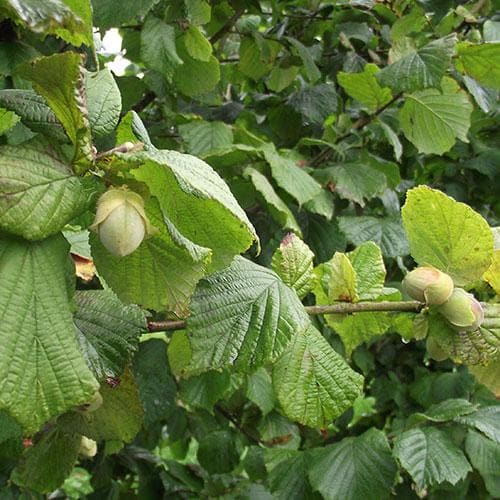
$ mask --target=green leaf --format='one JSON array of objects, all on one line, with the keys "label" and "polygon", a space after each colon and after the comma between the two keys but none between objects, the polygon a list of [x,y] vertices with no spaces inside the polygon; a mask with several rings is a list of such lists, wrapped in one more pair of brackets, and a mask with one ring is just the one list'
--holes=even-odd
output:
[{"label": "green leaf", "polygon": [[160,231],[150,238],[144,240],[136,251],[125,257],[117,257],[108,252],[100,242],[96,234],[92,233],[90,240],[96,268],[120,299],[126,302],[138,304],[150,309],[173,311],[181,317],[186,314],[188,301],[198,281],[206,273],[206,266],[210,258],[210,250],[194,244],[179,233],[172,223],[163,217],[157,203],[151,198],[146,204],[146,212],[151,224]]},{"label": "green leaf", "polygon": [[408,255],[410,250],[406,235],[402,225],[400,217],[386,217],[382,218],[369,216],[343,216],[338,218],[339,227],[351,243],[358,246],[367,241],[372,241],[381,247],[383,255],[387,257],[394,257]]},{"label": "green leaf", "polygon": [[208,62],[212,53],[212,46],[208,39],[206,38],[196,26],[191,26],[185,33],[185,37],[184,41],[187,51],[192,58],[202,61]]},{"label": "green leaf", "polygon": [[391,127],[381,120],[379,119],[377,122],[382,128],[386,138],[393,148],[395,157],[398,162],[401,160],[402,152],[403,154],[403,149],[402,145],[398,136]]},{"label": "green leaf", "polygon": [[482,278],[490,285],[497,295],[500,295],[500,249],[495,249],[493,256],[492,261],[486,272],[484,273]]},{"label": "green leaf", "polygon": [[179,91],[189,97],[193,97],[208,93],[216,86],[220,79],[220,65],[218,59],[211,54],[207,61],[196,59],[189,55],[186,45],[186,36],[184,35],[176,39],[176,49],[179,56],[184,63],[176,67],[173,77],[173,81]]},{"label": "green leaf", "polygon": [[473,413],[455,418],[455,421],[468,426],[473,427],[478,430],[498,444],[500,444],[500,428],[498,424],[500,416],[500,406],[492,406],[480,408]]},{"label": "green leaf", "polygon": [[336,252],[330,261],[319,265],[314,271],[317,279],[313,291],[316,296],[317,303],[322,305],[337,301],[357,302],[359,299],[357,292],[357,276],[352,264],[347,255],[341,252]]},{"label": "green leaf", "polygon": [[[15,467],[22,455],[24,450],[23,441],[23,433],[21,428],[14,418],[0,410],[0,470],[3,476],[7,476],[14,467]],[[0,489],[0,494],[3,492]]]},{"label": "green leaf", "polygon": [[483,37],[486,42],[500,41],[500,22],[488,19],[484,22],[483,29]]},{"label": "green leaf", "polygon": [[492,42],[475,45],[465,42],[458,44],[457,49],[458,58],[457,63],[457,67],[467,75],[475,79],[481,84],[491,88],[500,89],[500,42]]},{"label": "green leaf", "polygon": [[387,179],[385,175],[363,162],[347,162],[322,169],[317,172],[317,177],[324,183],[333,183],[337,194],[342,198],[353,201],[364,207],[365,201],[382,194],[387,187]]},{"label": "green leaf", "polygon": [[334,197],[332,193],[326,189],[322,189],[320,193],[312,199],[305,204],[304,207],[308,212],[320,215],[328,220],[332,219],[334,212]]},{"label": "green leaf", "polygon": [[340,301],[357,302],[361,300],[373,300],[382,295],[384,290],[385,268],[380,249],[376,244],[370,241],[362,244],[355,250],[347,254],[336,252],[331,260],[318,266],[315,271],[319,281],[319,286],[314,287],[318,303],[323,304],[328,304],[334,301]]},{"label": "green leaf", "polygon": [[14,418],[2,411],[0,411],[0,444],[5,445],[6,442],[10,440],[17,440],[21,444],[22,437],[23,433],[21,428]]},{"label": "green leaf", "polygon": [[107,135],[114,131],[119,121],[122,105],[120,91],[111,73],[108,69],[104,69],[95,73],[85,72],[85,84],[87,100],[88,116],[93,135],[100,136]]},{"label": "green leaf", "polygon": [[24,0],[21,2],[14,0],[6,0],[6,8],[16,17],[30,29],[35,32],[46,35],[53,34],[57,35],[73,45],[78,46],[84,43],[89,46],[93,45],[92,33],[91,10],[89,0],[44,0],[42,3],[37,0]]},{"label": "green leaf", "polygon": [[84,86],[81,67],[81,55],[74,52],[66,52],[37,59],[22,66],[20,72],[21,76],[32,81],[34,90],[45,99],[57,118],[61,123],[71,141],[76,147],[75,158],[76,163],[88,161],[91,157],[91,140],[84,95]]},{"label": "green leaf", "polygon": [[442,83],[441,90],[435,89],[429,89],[406,95],[405,102],[399,113],[401,127],[408,140],[412,142],[421,153],[440,155],[450,150],[455,143],[457,138],[468,143],[467,135],[470,124],[470,117],[473,107],[466,93],[459,88],[457,82],[446,77]]},{"label": "green leaf", "polygon": [[188,16],[192,23],[199,25],[203,25],[209,22],[211,17],[211,8],[209,4],[204,0],[184,0],[185,5],[187,10]]},{"label": "green leaf", "polygon": [[236,447],[234,438],[230,432],[225,430],[217,430],[205,435],[200,441],[197,453],[198,460],[201,466],[206,469],[209,474],[214,474],[229,473],[235,468],[239,461],[239,455]]},{"label": "green leaf", "polygon": [[297,332],[290,344],[275,365],[273,371],[273,381],[276,394],[285,414],[292,420],[311,427],[325,427],[329,422],[342,414],[362,392],[363,384],[363,377],[351,369],[340,355],[336,353],[316,328],[310,325],[304,330]]},{"label": "green leaf", "polygon": [[388,103],[392,99],[392,94],[390,89],[386,87],[381,87],[374,75],[379,72],[379,68],[373,64],[366,64],[362,73],[349,73],[339,72],[337,75],[337,81],[343,87],[347,94],[358,101],[365,106],[371,111],[374,111]]},{"label": "green leaf", "polygon": [[185,379],[180,380],[179,394],[182,400],[193,408],[201,408],[206,410],[212,412],[215,404],[218,400],[222,399],[230,387],[230,377],[229,372],[225,371],[221,372],[214,371],[210,371],[205,373]]},{"label": "green leaf", "polygon": [[470,373],[474,375],[478,382],[485,385],[496,397],[500,397],[500,350],[496,355],[490,359],[488,363],[484,365],[475,365],[468,367]]},{"label": "green leaf", "polygon": [[152,142],[142,120],[136,112],[132,110],[127,113],[122,119],[116,131],[116,138],[117,144],[122,144],[128,141],[135,143],[139,141],[144,144],[144,149],[154,149]]},{"label": "green leaf", "polygon": [[70,8],[76,18],[81,22],[83,21],[83,26],[78,30],[69,29],[65,27],[62,27],[57,30],[57,35],[61,38],[67,41],[76,47],[84,44],[91,49],[94,50],[93,27],[93,13],[91,0],[63,0],[66,5]]},{"label": "green leaf", "polygon": [[269,449],[268,454],[273,453],[273,460],[277,460],[282,455],[284,459],[277,464],[273,466],[269,473],[268,481],[270,489],[273,494],[271,499],[282,500],[288,500],[292,498],[308,499],[313,496],[312,490],[307,478],[307,469],[309,465],[310,454],[302,451],[291,451],[287,450]]},{"label": "green leaf", "polygon": [[300,298],[305,297],[312,288],[312,282],[314,278],[313,267],[313,262],[314,254],[304,242],[293,233],[289,233],[282,241],[272,257],[272,269],[278,274],[285,284],[289,286],[295,290]]},{"label": "green leaf", "polygon": [[321,84],[312,86],[306,86],[291,94],[288,100],[288,104],[296,111],[302,114],[307,121],[318,125],[322,125],[327,117],[333,114],[337,111],[337,104],[338,96],[333,84]]},{"label": "green leaf", "polygon": [[311,83],[314,83],[321,78],[321,73],[316,65],[308,48],[296,39],[291,37],[285,37],[288,42],[297,50],[299,56],[302,60],[307,78]]},{"label": "green leaf", "polygon": [[410,13],[398,19],[391,27],[390,36],[393,41],[397,41],[401,37],[407,36],[411,33],[419,33],[427,25],[428,21],[425,12],[419,5],[413,7]]},{"label": "green leaf", "polygon": [[321,191],[321,185],[315,180],[304,170],[299,167],[296,162],[279,154],[273,144],[267,144],[263,149],[265,159],[270,165],[272,175],[278,186],[287,192],[298,201],[300,206],[317,196]]},{"label": "green leaf", "polygon": [[346,353],[349,357],[353,350],[362,343],[371,341],[373,338],[384,334],[391,327],[391,319],[389,314],[384,312],[363,312],[347,315],[328,315],[326,318],[328,323],[336,332],[341,338],[346,349]]},{"label": "green leaf", "polygon": [[473,467],[479,471],[485,483],[486,488],[492,497],[500,497],[500,484],[498,472],[498,465],[500,462],[500,444],[493,441],[476,432],[469,430],[466,437],[465,444],[466,452]]},{"label": "green leaf", "polygon": [[69,300],[73,271],[68,255],[69,246],[61,234],[36,243],[4,238],[0,241],[0,281],[3,285],[0,289],[0,336],[2,347],[0,351],[0,408],[4,408],[19,421],[27,433],[33,433],[48,419],[90,399],[98,385],[78,348]]},{"label": "green leaf", "polygon": [[[301,436],[298,426],[276,411],[272,411],[261,420],[258,429],[262,441],[266,444],[274,446],[279,450],[287,451],[291,450],[295,450],[299,448],[301,441]],[[269,463],[265,465],[270,469],[270,464]]]},{"label": "green leaf", "polygon": [[402,209],[403,224],[409,239],[412,256],[419,265],[431,265],[449,274],[457,286],[462,286],[471,284],[478,280],[489,267],[493,254],[493,235],[487,222],[476,212],[467,205],[457,202],[443,193],[425,186],[419,186],[408,191],[406,202]]},{"label": "green leaf", "polygon": [[376,399],[373,397],[366,397],[360,396],[353,402],[353,414],[351,420],[348,425],[348,428],[352,428],[360,421],[364,418],[372,416],[377,414],[376,405]]},{"label": "green leaf", "polygon": [[226,367],[232,365],[244,371],[249,371],[279,357],[295,333],[303,330],[309,324],[309,319],[295,292],[282,283],[276,273],[237,256],[229,267],[205,278],[199,284],[191,301],[187,327],[192,349],[192,360],[188,371],[197,372]]},{"label": "green leaf", "polygon": [[15,126],[17,122],[21,119],[13,112],[3,108],[0,108],[0,135],[4,134]]},{"label": "green leaf", "polygon": [[42,144],[23,144],[23,147],[5,146],[1,148],[0,159],[0,227],[4,230],[31,240],[41,239],[58,232],[67,222],[85,210],[87,202],[87,195],[80,181],[73,173],[68,165],[55,153]]},{"label": "green leaf", "polygon": [[463,81],[466,87],[469,92],[474,98],[479,107],[486,113],[488,113],[494,110],[496,105],[497,95],[497,91],[492,89],[483,87],[474,79],[468,76],[464,75],[463,77]]},{"label": "green leaf", "polygon": [[136,161],[142,165],[132,172],[136,179],[145,183],[153,195],[157,197],[164,215],[168,218],[183,235],[198,245],[212,249],[214,267],[227,265],[235,254],[245,251],[257,238],[254,228],[222,179],[210,166],[198,158],[173,151],[162,151],[157,150],[137,155],[127,161]]},{"label": "green leaf", "polygon": [[336,252],[331,260],[321,266],[323,273],[321,277],[321,284],[326,283],[326,301],[318,299],[318,303],[322,303],[326,304],[336,301],[359,302],[359,296],[357,290],[357,274],[351,261],[346,254],[340,252]]},{"label": "green leaf", "polygon": [[174,332],[168,346],[168,357],[170,368],[173,374],[177,376],[182,375],[186,366],[188,366],[191,359],[191,347],[186,332],[183,330]]},{"label": "green leaf", "polygon": [[12,482],[40,493],[48,493],[59,487],[70,474],[76,462],[81,440],[81,435],[76,433],[67,433],[57,427],[42,434],[40,440],[27,450],[12,474]]},{"label": "green leaf", "polygon": [[360,245],[353,251],[347,254],[348,257],[356,274],[356,291],[360,301],[366,301],[375,300],[383,293],[386,271],[381,251],[379,247],[371,240]]},{"label": "green leaf", "polygon": [[140,343],[138,351],[134,357],[133,364],[133,371],[139,391],[139,396],[142,402],[144,409],[144,418],[146,426],[150,426],[156,422],[168,419],[174,414],[176,407],[176,402],[177,388],[175,380],[170,371],[169,364],[167,358],[167,345],[163,339],[151,339]]},{"label": "green leaf", "polygon": [[14,112],[21,117],[22,123],[34,131],[48,136],[60,142],[67,142],[68,140],[63,128],[48,105],[43,97],[30,90],[12,89],[5,89],[0,91],[0,105]]},{"label": "green leaf", "polygon": [[191,154],[200,156],[211,151],[231,145],[233,141],[233,134],[231,128],[223,122],[216,121],[212,122],[202,121],[194,121],[194,122],[183,124],[178,127],[179,133],[183,140],[187,145],[187,152]]},{"label": "green leaf", "polygon": [[271,71],[273,64],[275,58],[281,49],[281,45],[275,41],[263,40],[260,46],[254,38],[249,37],[245,37],[241,40],[239,51],[240,61],[238,66],[240,71],[246,76],[256,81]]},{"label": "green leaf", "polygon": [[165,23],[163,20],[153,16],[148,16],[141,30],[141,56],[144,62],[148,67],[162,73],[168,80],[172,80],[176,67],[184,63],[177,53],[176,44],[175,31],[173,26]]},{"label": "green leaf", "polygon": [[277,66],[272,69],[266,84],[269,90],[279,93],[293,83],[298,73],[300,68],[297,66],[293,66],[282,68],[279,66]]},{"label": "green leaf", "polygon": [[119,380],[119,384],[113,387],[104,383],[99,390],[103,399],[102,405],[95,411],[82,414],[73,414],[68,419],[72,426],[86,436],[99,442],[103,440],[107,441],[112,440],[131,442],[139,431],[143,423],[144,411],[140,400],[137,386],[131,372],[127,369]]},{"label": "green leaf", "polygon": [[140,16],[145,16],[150,9],[159,1],[157,0],[92,0],[94,25],[103,28],[117,27],[126,22],[134,19]]},{"label": "green leaf", "polygon": [[451,57],[453,54],[453,49],[456,39],[452,37],[443,39],[436,40],[417,50],[412,51],[400,59],[386,67],[377,73],[377,78],[382,86],[392,88],[396,93],[403,92],[412,92],[416,90],[425,89],[429,87],[439,87],[442,79],[451,63]]},{"label": "green leaf", "polygon": [[28,61],[40,56],[40,52],[32,46],[20,41],[12,41],[8,42],[4,41],[0,46],[0,74],[3,76],[12,76],[17,75],[17,67],[24,62]]},{"label": "green leaf", "polygon": [[434,422],[446,422],[451,421],[457,417],[472,413],[477,409],[477,405],[472,404],[467,400],[459,398],[450,398],[431,406],[425,413],[417,413],[412,416],[418,419],[423,419]]},{"label": "green leaf", "polygon": [[385,435],[382,431],[372,428],[360,436],[345,438],[338,443],[328,446],[314,454],[309,471],[309,477],[314,489],[319,491],[325,499],[330,500],[342,499],[347,500],[379,500],[389,497],[395,479],[397,468]]},{"label": "green leaf", "polygon": [[258,193],[262,196],[268,208],[270,213],[283,227],[291,230],[300,235],[302,234],[300,227],[297,222],[294,215],[283,200],[278,195],[269,181],[266,176],[265,176],[255,169],[248,166],[245,170],[245,175],[249,177]]},{"label": "green leaf", "polygon": [[445,431],[432,427],[410,429],[398,436],[395,442],[394,453],[404,469],[406,469],[416,484],[418,491],[440,484],[446,481],[454,485],[459,481],[465,478],[472,469],[461,449],[457,447]]},{"label": "green leaf", "polygon": [[261,367],[252,374],[248,376],[247,381],[246,397],[258,406],[264,416],[273,410],[276,404],[276,398],[273,389],[271,376],[265,368]]},{"label": "green leaf", "polygon": [[108,377],[119,377],[136,349],[140,335],[146,331],[146,322],[144,314],[138,307],[124,305],[110,290],[91,290],[76,292],[75,299],[77,309],[74,319],[77,330],[77,336],[80,346],[88,365],[98,380],[104,380]]},{"label": "green leaf", "polygon": [[455,331],[444,318],[438,314],[429,316],[429,331],[427,343],[427,348],[432,357],[437,360],[442,360],[449,357],[457,363],[464,363],[469,365],[484,364],[493,359],[500,348],[500,307],[493,304],[482,304],[485,318],[480,328],[474,331]]}]

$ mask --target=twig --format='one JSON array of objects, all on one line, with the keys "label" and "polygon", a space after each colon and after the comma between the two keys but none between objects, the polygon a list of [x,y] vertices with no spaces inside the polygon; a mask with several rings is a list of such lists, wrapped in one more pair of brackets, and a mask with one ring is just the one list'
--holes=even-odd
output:
[{"label": "twig", "polygon": [[241,432],[253,443],[259,445],[265,445],[265,443],[251,433],[244,427],[240,423],[237,418],[220,405],[216,404],[213,408],[218,411],[222,416],[228,420]]},{"label": "twig", "polygon": [[[382,311],[389,312],[411,312],[418,313],[424,308],[425,304],[417,301],[401,301],[395,302],[386,301],[382,302],[339,303],[330,305],[316,306],[305,306],[306,312],[310,315],[335,314],[347,314],[363,312],[378,312]],[[152,321],[148,323],[148,332],[171,331],[184,329],[187,323],[183,320],[172,321],[168,320],[166,321]]]},{"label": "twig", "polygon": [[209,40],[212,45],[221,39],[225,34],[229,32],[234,25],[244,12],[246,10],[243,8],[238,8],[235,12],[218,31],[213,34]]},{"label": "twig", "polygon": [[340,303],[331,305],[317,306],[306,306],[305,309],[307,313],[311,315],[332,314],[347,314],[359,312],[377,312],[381,311],[390,312],[413,312],[417,313],[421,311],[426,304],[416,301],[399,301],[397,302],[385,301],[383,302],[370,302],[348,303]]},{"label": "twig", "polygon": [[141,149],[145,145],[142,143],[138,143],[134,144],[130,142],[124,143],[108,150],[95,154],[95,160],[99,160],[106,157],[110,156],[116,153],[127,153]]},{"label": "twig", "polygon": [[[374,120],[378,116],[399,99],[402,95],[402,93],[398,93],[388,102],[378,109],[371,115],[363,116],[356,121],[347,132],[337,137],[333,144],[337,144],[349,136],[354,132],[363,128]],[[324,148],[311,162],[311,166],[317,166],[328,159],[334,154],[334,150],[330,148]]]},{"label": "twig", "polygon": [[155,100],[156,96],[155,92],[149,91],[143,97],[140,101],[133,106],[132,105],[132,110],[136,111],[138,113],[142,111],[151,103]]},{"label": "twig", "polygon": [[186,322],[183,320],[179,320],[173,321],[168,320],[164,321],[152,321],[148,322],[148,331],[153,332],[170,331],[184,329],[186,326]]}]

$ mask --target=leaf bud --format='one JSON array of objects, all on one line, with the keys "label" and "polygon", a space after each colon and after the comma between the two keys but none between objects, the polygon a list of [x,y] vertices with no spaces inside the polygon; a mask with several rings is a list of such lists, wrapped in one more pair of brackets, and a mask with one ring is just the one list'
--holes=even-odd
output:
[{"label": "leaf bud", "polygon": [[144,201],[140,195],[127,189],[125,186],[121,188],[111,188],[99,198],[95,220],[90,229],[96,231],[99,236],[101,242],[108,251],[114,255],[121,257],[128,255],[137,249],[145,237],[154,233],[155,229],[151,226],[144,209]]},{"label": "leaf bud", "polygon": [[87,458],[93,458],[97,453],[97,442],[85,436],[82,436],[78,453],[81,456]]},{"label": "leaf bud", "polygon": [[418,267],[406,275],[402,283],[403,289],[409,296],[421,302],[424,302],[429,305],[440,305],[447,301],[451,295],[454,287],[453,281],[450,276],[433,267]]},{"label": "leaf bud", "polygon": [[473,295],[460,288],[455,288],[449,299],[444,304],[439,307],[439,311],[447,320],[454,329],[460,331],[474,331],[480,326],[484,319],[484,312],[479,302],[475,299]]}]

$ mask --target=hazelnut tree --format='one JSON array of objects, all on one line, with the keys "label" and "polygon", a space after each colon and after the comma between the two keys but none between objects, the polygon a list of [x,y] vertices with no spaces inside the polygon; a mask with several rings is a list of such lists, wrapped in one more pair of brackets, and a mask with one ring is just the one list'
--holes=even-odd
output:
[{"label": "hazelnut tree", "polygon": [[[500,242],[498,198],[491,188],[499,174],[500,4],[498,0],[290,1],[239,0],[3,0],[0,9],[0,498],[313,498],[363,500],[391,498],[492,498],[500,496],[500,304]],[[122,41],[120,57],[129,60],[122,73],[102,43],[111,32]]]}]

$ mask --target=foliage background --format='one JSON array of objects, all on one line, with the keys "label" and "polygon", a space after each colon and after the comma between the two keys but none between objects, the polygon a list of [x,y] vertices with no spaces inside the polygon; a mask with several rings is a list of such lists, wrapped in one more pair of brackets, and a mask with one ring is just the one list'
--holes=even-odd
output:
[{"label": "foliage background", "polygon": [[[116,0],[5,0],[0,6],[0,128],[2,148],[0,159],[0,340],[0,495],[4,498],[183,498],[216,497],[239,498],[494,498],[500,496],[499,353],[499,193],[493,189],[499,173],[500,4],[496,1],[294,1]],[[401,300],[400,280],[417,263],[439,266],[486,304],[486,325],[476,334],[454,335],[437,314],[366,312],[349,315],[306,315],[314,305]],[[127,258],[114,259],[86,229],[92,222],[97,198],[108,186],[124,184],[144,196],[149,219],[162,231]],[[131,63],[119,77],[104,68],[114,57],[98,49],[109,28],[119,28],[123,54]],[[98,442],[98,456],[88,460],[78,454],[82,434]],[[151,334],[162,321],[187,319],[187,328]],[[99,384],[104,403],[95,413],[84,408]],[[227,348],[219,348],[221,331]]]}]

